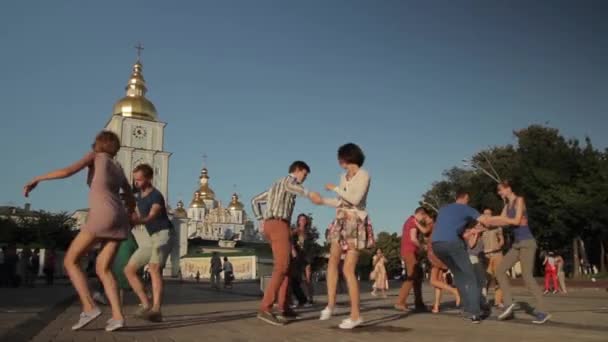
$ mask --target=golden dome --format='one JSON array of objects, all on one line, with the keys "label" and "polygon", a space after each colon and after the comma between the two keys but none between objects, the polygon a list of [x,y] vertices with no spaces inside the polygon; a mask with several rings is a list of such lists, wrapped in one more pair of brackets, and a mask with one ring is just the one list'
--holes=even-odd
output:
[{"label": "golden dome", "polygon": [[215,198],[215,194],[213,190],[209,187],[209,180],[208,171],[205,167],[201,170],[201,174],[199,179],[200,183],[200,187],[199,190],[201,198],[205,200],[214,200]]},{"label": "golden dome", "polygon": [[205,208],[205,204],[201,196],[201,194],[199,191],[195,191],[193,199],[190,205],[191,208]]},{"label": "golden dome", "polygon": [[179,200],[177,204],[177,207],[174,212],[174,216],[178,217],[179,218],[187,218],[187,212],[184,208],[184,204],[183,201]]},{"label": "golden dome", "polygon": [[232,196],[231,201],[228,206],[228,209],[231,210],[243,210],[244,208],[243,204],[239,201],[238,195],[235,192]]},{"label": "golden dome", "polygon": [[114,105],[112,113],[114,115],[119,115],[127,117],[132,117],[140,119],[155,121],[157,118],[157,112],[155,107],[145,96],[147,89],[145,81],[142,72],[143,66],[139,60],[133,65],[133,71],[126,87],[126,96],[121,99]]}]

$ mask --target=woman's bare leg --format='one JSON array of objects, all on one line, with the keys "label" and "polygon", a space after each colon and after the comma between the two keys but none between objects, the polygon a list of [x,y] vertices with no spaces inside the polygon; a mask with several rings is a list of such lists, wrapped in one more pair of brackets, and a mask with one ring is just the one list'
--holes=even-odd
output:
[{"label": "woman's bare leg", "polygon": [[[443,271],[437,268],[433,267],[432,271],[431,280],[431,285],[436,288],[443,290],[449,291],[455,298],[456,306],[460,306],[460,297],[459,293],[457,289],[447,284],[444,280],[443,275]],[[434,277],[433,272],[436,272]]]},{"label": "woman's bare leg", "polygon": [[342,251],[339,242],[335,241],[331,243],[330,250],[330,256],[328,261],[327,274],[326,278],[327,282],[327,290],[328,302],[327,307],[332,310],[335,308],[336,302],[336,294],[339,272],[338,268]]},{"label": "woman's bare leg", "polygon": [[359,252],[355,250],[348,250],[345,258],[344,267],[344,274],[347,284],[351,307],[351,312],[350,316],[351,320],[355,321],[360,318],[360,301],[359,284],[355,273],[355,269],[358,262]]},{"label": "woman's bare leg", "polygon": [[115,240],[111,240],[106,242],[97,258],[96,271],[99,278],[103,284],[106,296],[110,304],[112,312],[112,318],[115,320],[124,320],[117,284],[111,269],[114,258],[119,246],[120,242]]},{"label": "woman's bare leg", "polygon": [[82,270],[79,263],[80,258],[87,252],[96,241],[95,235],[87,231],[81,230],[76,237],[71,243],[65,255],[64,262],[64,266],[73,286],[76,290],[83,308],[83,312],[89,312],[95,309],[96,306],[89,289],[87,277]]}]

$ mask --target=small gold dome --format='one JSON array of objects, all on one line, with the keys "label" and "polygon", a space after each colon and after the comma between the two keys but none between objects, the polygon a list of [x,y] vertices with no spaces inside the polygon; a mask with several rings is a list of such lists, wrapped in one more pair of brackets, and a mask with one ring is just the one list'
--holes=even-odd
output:
[{"label": "small gold dome", "polygon": [[243,210],[244,208],[243,204],[239,201],[238,195],[235,192],[232,196],[231,201],[228,207],[229,210]]},{"label": "small gold dome", "polygon": [[145,96],[147,89],[145,81],[142,72],[143,66],[139,60],[133,65],[133,71],[126,87],[126,96],[121,99],[114,105],[112,113],[114,115],[118,115],[153,121],[157,120],[157,112],[155,107]]},{"label": "small gold dome", "polygon": [[174,212],[174,216],[180,218],[187,218],[187,212],[184,208],[184,204],[183,201],[179,200],[177,204],[177,207]]},{"label": "small gold dome", "polygon": [[194,194],[194,196],[192,201],[190,205],[191,208],[205,208],[205,204],[201,196],[201,193],[198,191],[197,190]]}]

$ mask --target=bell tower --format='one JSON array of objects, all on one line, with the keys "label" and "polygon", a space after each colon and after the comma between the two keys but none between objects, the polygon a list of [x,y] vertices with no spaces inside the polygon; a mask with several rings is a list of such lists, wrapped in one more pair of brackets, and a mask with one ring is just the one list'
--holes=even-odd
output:
[{"label": "bell tower", "polygon": [[132,170],[139,164],[146,163],[153,167],[154,173],[153,185],[162,193],[168,204],[168,180],[169,160],[171,153],[164,150],[164,131],[166,123],[159,121],[156,109],[152,102],[146,98],[147,89],[145,80],[143,76],[143,67],[141,60],[142,45],[138,44],[135,48],[137,49],[137,58],[126,86],[126,96],[121,99],[114,105],[111,117],[105,129],[115,132],[121,139],[121,148],[116,158],[123,168],[128,178],[132,183]]}]

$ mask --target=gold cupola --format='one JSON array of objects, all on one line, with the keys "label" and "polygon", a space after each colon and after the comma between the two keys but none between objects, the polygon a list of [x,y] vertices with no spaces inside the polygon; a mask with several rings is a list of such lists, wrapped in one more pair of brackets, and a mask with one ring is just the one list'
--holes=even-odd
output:
[{"label": "gold cupola", "polygon": [[177,203],[177,207],[174,212],[174,216],[178,218],[187,218],[187,212],[184,208],[184,204],[183,201],[179,200]]},{"label": "gold cupola", "polygon": [[237,194],[235,192],[232,196],[231,201],[228,206],[228,209],[231,210],[243,210],[244,208],[243,204],[239,201],[239,198]]},{"label": "gold cupola", "polygon": [[[146,84],[142,72],[143,67],[138,52],[138,57],[136,62],[133,66],[132,72],[126,88],[126,96],[121,99],[114,105],[112,115],[121,115],[121,116],[153,121],[157,121],[157,112],[155,106],[145,97],[147,90]],[[143,49],[139,45],[138,50]]]},{"label": "gold cupola", "polygon": [[200,195],[203,200],[214,200],[215,198],[215,194],[213,190],[209,187],[209,177],[207,168],[204,167],[201,171],[201,174],[199,179],[200,181],[200,187],[198,191],[200,192]]},{"label": "gold cupola", "polygon": [[201,196],[201,194],[199,191],[195,191],[193,198],[190,205],[191,208],[205,208],[205,204]]}]

